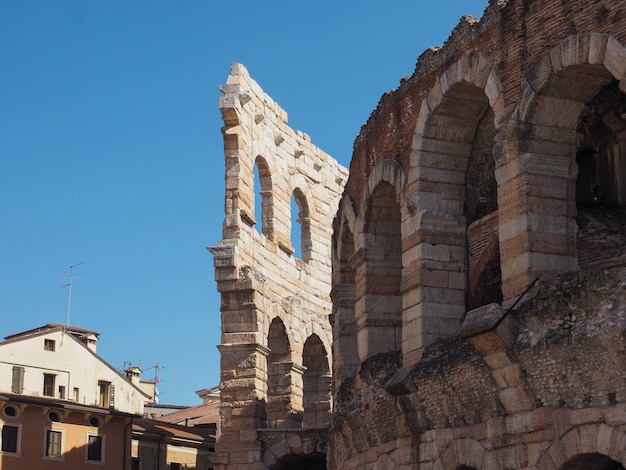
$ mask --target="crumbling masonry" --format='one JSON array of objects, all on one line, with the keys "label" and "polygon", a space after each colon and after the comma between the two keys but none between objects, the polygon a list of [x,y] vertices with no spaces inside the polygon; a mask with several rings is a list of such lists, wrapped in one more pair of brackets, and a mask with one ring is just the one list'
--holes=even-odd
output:
[{"label": "crumbling masonry", "polygon": [[[311,143],[307,135],[289,128],[286,114],[251,78],[243,65],[234,64],[219,103],[225,125],[223,129],[226,167],[226,193],[223,238],[213,249],[218,289],[221,294],[222,338],[219,347],[221,355],[221,432],[216,448],[217,468],[240,469],[267,468],[289,453],[306,455],[308,460],[323,463],[325,459],[331,400],[332,341],[330,292],[332,223],[347,176],[347,170]],[[292,208],[298,212],[297,220],[291,220]],[[293,244],[292,231],[300,232]],[[255,180],[260,193],[255,194]],[[294,252],[299,242],[300,253]]]},{"label": "crumbling masonry", "polygon": [[[626,462],[626,4],[623,0],[491,0],[480,21],[464,16],[442,48],[428,50],[419,57],[415,72],[383,97],[356,139],[350,170],[333,224],[331,256],[328,228],[346,173],[296,132],[276,132],[276,108],[236,66],[220,105],[224,116],[227,181],[225,236],[214,251],[222,303],[222,433],[216,449],[223,469],[289,468],[305,463],[333,469],[623,469]],[[318,241],[297,260],[290,254],[288,212],[269,203],[271,196],[285,201],[297,186],[307,195],[304,213],[310,222]],[[271,174],[272,184],[263,188],[263,235],[254,231],[252,172],[255,156],[262,183]],[[305,425],[308,407],[325,413],[333,409],[326,437],[318,411],[317,426]],[[328,362],[332,356],[332,404],[328,397]],[[315,388],[303,380],[310,369],[319,379]],[[297,165],[297,147],[308,160],[311,166]],[[290,182],[301,170],[303,183]]]}]

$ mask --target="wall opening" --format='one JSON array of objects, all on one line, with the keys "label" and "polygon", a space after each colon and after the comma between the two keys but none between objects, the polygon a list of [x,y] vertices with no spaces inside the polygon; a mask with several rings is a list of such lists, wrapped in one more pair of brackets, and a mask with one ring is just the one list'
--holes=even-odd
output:
[{"label": "wall opening", "polygon": [[254,208],[254,216],[256,220],[256,230],[262,233],[269,237],[271,236],[273,227],[272,228],[273,209],[271,177],[268,164],[263,157],[258,156],[255,160],[253,179],[254,191],[254,196],[259,195],[253,200]]},{"label": "wall opening", "polygon": [[619,257],[626,247],[626,238],[622,230],[626,223],[626,95],[620,91],[618,81],[613,79],[610,83],[602,87],[592,100],[585,104],[577,123],[577,143],[576,162],[578,166],[575,195],[577,211],[578,235],[578,253],[579,265],[583,266],[596,261]]},{"label": "wall opening", "polygon": [[395,188],[389,182],[381,181],[374,189],[369,199],[365,217],[365,261],[366,265],[365,280],[365,312],[364,319],[358,327],[360,335],[365,333],[369,351],[359,354],[361,361],[378,353],[401,351],[402,339],[402,299],[401,294],[402,254],[401,214]]},{"label": "wall opening", "polygon": [[[416,270],[418,277],[414,289],[420,289],[418,301],[410,318],[407,314],[406,323],[412,322],[421,329],[421,338],[414,340],[406,335],[403,347],[403,361],[405,365],[419,358],[424,347],[438,340],[458,334],[462,318],[467,310],[501,297],[500,265],[498,243],[498,194],[494,168],[493,149],[496,133],[494,120],[495,111],[490,107],[499,100],[493,93],[495,89],[484,84],[487,74],[497,83],[498,77],[490,63],[477,55],[469,54],[449,69],[435,85],[427,101],[432,101],[432,108],[422,107],[416,130],[416,145],[411,155],[411,168],[416,170],[414,183],[421,203],[418,229],[420,233],[416,246],[421,258]],[[485,286],[494,286],[496,295],[475,295]],[[483,255],[483,251],[493,240],[496,248]]]},{"label": "wall opening", "polygon": [[334,277],[331,298],[333,305],[333,385],[333,390],[337,390],[346,378],[355,377],[358,369],[359,361],[357,346],[357,333],[355,307],[356,296],[355,277],[355,271],[350,261],[354,253],[354,238],[352,233],[345,224],[339,234],[340,248],[335,247],[335,252],[339,251],[338,256],[339,261],[338,272]]},{"label": "wall opening", "polygon": [[598,453],[589,453],[585,454],[580,454],[570,459],[564,464],[560,468],[559,470],[624,470],[624,467],[620,463],[613,460],[608,456]]},{"label": "wall opening", "polygon": [[268,335],[268,347],[270,351],[267,357],[267,401],[266,405],[267,423],[267,428],[283,428],[298,427],[294,422],[295,417],[291,411],[291,372],[292,366],[290,345],[284,324],[279,318],[274,318],[270,325]]},{"label": "wall opening", "polygon": [[467,167],[463,213],[467,222],[468,286],[466,297],[466,309],[471,310],[490,303],[502,304],[502,281],[498,235],[498,216],[497,184],[495,176],[495,164],[492,151],[495,138],[494,114],[491,108],[487,107],[476,128]]},{"label": "wall opening", "polygon": [[330,419],[331,376],[329,368],[328,357],[325,347],[320,339],[317,335],[312,335],[306,340],[303,351],[303,365],[305,369],[303,376],[303,402],[304,406],[303,423],[303,428],[325,428],[329,426]]},{"label": "wall opening", "polygon": [[271,470],[326,470],[326,455],[319,453],[307,454],[309,455],[299,454],[290,454],[279,459],[271,468]]},{"label": "wall opening", "polygon": [[308,203],[304,194],[300,188],[296,188],[293,193],[291,199],[291,236],[290,240],[294,251],[294,256],[306,262],[310,260],[312,250],[309,211]]}]

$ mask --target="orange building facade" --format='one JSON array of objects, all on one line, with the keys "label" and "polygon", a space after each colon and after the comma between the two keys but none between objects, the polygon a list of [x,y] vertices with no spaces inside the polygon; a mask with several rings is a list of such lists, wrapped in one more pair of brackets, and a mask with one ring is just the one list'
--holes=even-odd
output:
[{"label": "orange building facade", "polygon": [[55,399],[13,396],[0,394],[0,466],[3,470],[46,469],[70,468],[74,470],[83,469],[131,469],[130,451],[132,415],[100,408],[65,403]]}]

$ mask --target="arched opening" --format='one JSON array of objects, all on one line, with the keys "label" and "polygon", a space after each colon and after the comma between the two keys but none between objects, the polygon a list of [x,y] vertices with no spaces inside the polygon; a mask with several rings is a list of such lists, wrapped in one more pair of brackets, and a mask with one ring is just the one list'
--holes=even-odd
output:
[{"label": "arched opening", "polygon": [[[357,319],[359,357],[362,361],[376,354],[401,351],[402,345],[402,302],[401,291],[402,255],[401,212],[394,186],[386,181],[381,181],[376,185],[369,198],[365,215],[365,247],[364,251],[365,271],[365,294],[363,298],[364,314]],[[361,350],[364,346],[368,350]]]},{"label": "arched opening", "polygon": [[256,220],[256,229],[270,238],[273,231],[273,209],[271,175],[266,160],[260,156],[256,156],[253,175],[254,194],[260,197],[254,201],[254,216]]},{"label": "arched opening", "polygon": [[311,232],[308,203],[304,194],[300,188],[296,188],[293,193],[291,199],[291,243],[294,250],[294,256],[306,262],[310,260],[312,251],[311,240]]},{"label": "arched opening", "polygon": [[[551,273],[569,270],[609,256],[621,236],[613,231],[615,219],[606,226],[607,217],[594,218],[589,203],[613,200],[618,203],[620,188],[626,187],[620,168],[624,168],[623,157],[615,157],[624,152],[621,104],[623,98],[613,74],[616,69],[611,58],[623,53],[626,49],[616,41],[603,35],[592,33],[569,36],[538,61],[537,70],[530,73],[531,87],[526,87],[518,108],[519,112],[517,167],[529,169],[508,180],[508,188],[517,200],[506,212],[509,220],[522,222],[509,232],[508,246],[518,246],[517,276],[504,282],[513,288],[505,294],[520,293],[536,278]],[[598,50],[588,54],[571,54],[578,45],[600,40]],[[623,232],[623,222],[617,222],[618,231]],[[607,234],[612,239],[606,242]]]},{"label": "arched opening", "polygon": [[613,460],[608,456],[598,453],[587,453],[585,454],[580,454],[570,459],[561,466],[558,470],[624,470],[624,467],[620,463]]},{"label": "arched opening", "polygon": [[330,409],[331,377],[327,353],[325,348],[320,338],[315,334],[306,339],[303,351],[303,365],[305,369],[303,376],[303,405],[304,409],[303,420],[303,428],[326,428],[330,422]]},{"label": "arched opening", "polygon": [[470,310],[491,303],[502,303],[501,274],[498,233],[498,211],[497,185],[495,174],[495,164],[492,151],[495,138],[494,113],[490,107],[486,107],[474,134],[465,180],[465,195],[463,212],[467,225],[467,258],[468,288],[466,298],[466,308]]},{"label": "arched opening", "polygon": [[292,378],[291,374],[292,366],[290,345],[284,324],[279,318],[274,318],[270,325],[268,335],[267,376],[267,402],[266,406],[267,420],[267,428],[277,428],[300,427],[294,423],[295,417],[291,409]]},{"label": "arched opening", "polygon": [[428,106],[422,106],[418,120],[411,157],[411,170],[416,179],[409,182],[415,189],[415,199],[420,204],[415,210],[419,236],[414,238],[415,247],[410,246],[405,239],[405,249],[419,253],[419,263],[407,266],[407,270],[415,270],[413,285],[403,284],[405,297],[411,295],[419,299],[411,308],[410,321],[418,324],[422,335],[410,345],[406,340],[403,349],[403,362],[407,365],[407,359],[419,359],[424,347],[438,340],[455,336],[459,333],[462,319],[467,310],[502,298],[499,249],[499,210],[501,195],[496,181],[493,151],[496,136],[495,115],[501,108],[499,73],[494,65],[481,55],[469,54],[450,67],[435,84],[427,100]]},{"label": "arched opening", "polygon": [[576,181],[576,199],[578,231],[578,261],[581,266],[598,261],[619,257],[626,249],[626,237],[623,229],[626,225],[626,94],[622,93],[617,80],[611,79],[610,83],[602,87],[592,100],[585,104],[577,123],[577,143],[576,162],[578,166],[578,173]]},{"label": "arched opening", "polygon": [[356,376],[359,363],[357,344],[357,334],[355,310],[356,289],[355,282],[355,271],[350,261],[354,253],[354,236],[345,223],[340,229],[338,245],[333,249],[338,256],[333,258],[338,260],[338,266],[333,267],[336,271],[334,278],[331,294],[333,309],[333,390],[337,390],[346,379]]},{"label": "arched opening", "polygon": [[299,454],[289,454],[279,459],[275,464],[271,466],[271,470],[326,470],[326,455],[319,453],[307,454],[309,455]]}]

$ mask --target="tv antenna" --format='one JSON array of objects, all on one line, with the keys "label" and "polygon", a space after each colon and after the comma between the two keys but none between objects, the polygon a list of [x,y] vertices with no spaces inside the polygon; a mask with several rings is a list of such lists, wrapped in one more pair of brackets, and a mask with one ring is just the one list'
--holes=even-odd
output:
[{"label": "tv antenna", "polygon": [[84,261],[81,261],[70,266],[69,272],[64,271],[60,271],[59,274],[68,277],[68,283],[60,287],[68,287],[68,294],[66,310],[66,314],[65,323],[63,329],[63,336],[66,330],[69,326],[70,322],[71,300],[73,279],[75,279],[82,281],[86,281],[85,280],[73,274],[73,269],[78,266],[84,263]]}]

